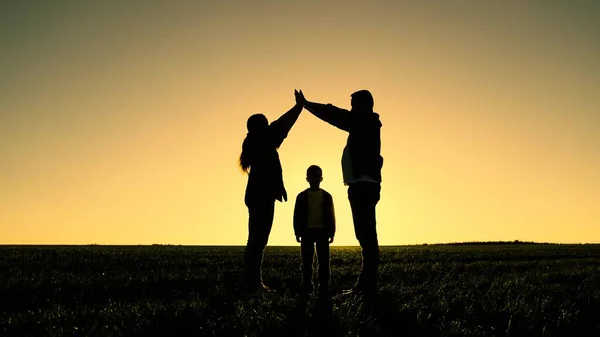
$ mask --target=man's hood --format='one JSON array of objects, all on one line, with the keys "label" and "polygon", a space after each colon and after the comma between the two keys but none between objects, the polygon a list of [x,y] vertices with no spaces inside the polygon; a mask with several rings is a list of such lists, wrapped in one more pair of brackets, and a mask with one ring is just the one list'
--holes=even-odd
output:
[{"label": "man's hood", "polygon": [[382,124],[380,120],[380,115],[378,113],[374,112],[371,115],[371,120],[380,127],[382,126]]},{"label": "man's hood", "polygon": [[375,112],[370,112],[366,113],[357,113],[354,122],[360,125],[366,125],[374,127],[381,127],[382,125],[379,114]]}]

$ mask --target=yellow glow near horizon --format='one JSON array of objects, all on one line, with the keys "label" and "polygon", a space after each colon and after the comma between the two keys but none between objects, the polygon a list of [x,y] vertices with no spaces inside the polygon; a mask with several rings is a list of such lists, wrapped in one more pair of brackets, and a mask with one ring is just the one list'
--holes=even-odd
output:
[{"label": "yellow glow near horizon", "polygon": [[[559,242],[600,242],[600,159],[599,112],[600,48],[596,34],[599,22],[587,8],[551,2],[537,4],[479,3],[429,6],[420,2],[358,3],[337,8],[334,2],[227,2],[167,5],[131,4],[116,8],[104,3],[59,5],[0,5],[0,38],[4,53],[0,68],[0,244],[133,244],[244,245],[247,234],[247,211],[243,201],[246,178],[236,166],[248,116],[261,111],[272,121],[294,105],[293,89],[302,89],[308,99],[348,108],[351,92],[369,88],[382,121],[383,185],[378,211],[378,234],[382,245],[467,241],[516,240]],[[324,168],[323,188],[333,194],[338,222],[337,245],[356,245],[340,162],[346,135],[304,111],[279,151],[290,201],[278,204],[269,245],[295,245],[291,220],[295,195],[306,187],[305,170],[312,163]]]}]

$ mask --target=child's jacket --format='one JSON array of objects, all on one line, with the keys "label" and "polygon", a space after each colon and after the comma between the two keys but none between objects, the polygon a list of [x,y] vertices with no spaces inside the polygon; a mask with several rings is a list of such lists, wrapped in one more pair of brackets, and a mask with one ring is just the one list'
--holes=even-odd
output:
[{"label": "child's jacket", "polygon": [[[301,237],[302,237],[308,226],[308,215],[309,211],[308,196],[308,189],[307,189],[297,195],[295,206],[293,223],[295,235]],[[325,191],[326,190],[320,189],[323,193],[322,207],[323,225],[329,237],[334,237],[336,229],[336,223],[332,195]]]}]

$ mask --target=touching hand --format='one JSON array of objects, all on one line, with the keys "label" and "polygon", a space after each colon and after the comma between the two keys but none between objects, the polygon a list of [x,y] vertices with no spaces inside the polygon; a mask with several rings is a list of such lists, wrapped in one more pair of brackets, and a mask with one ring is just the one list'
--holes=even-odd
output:
[{"label": "touching hand", "polygon": [[335,242],[334,241],[334,237],[330,237],[328,242],[331,243]]},{"label": "touching hand", "polygon": [[300,91],[296,90],[295,89],[294,93],[297,105],[301,105],[303,106],[306,102],[306,100],[301,90]]},{"label": "touching hand", "polygon": [[300,236],[296,236],[296,241],[299,243],[301,243],[301,237]]}]

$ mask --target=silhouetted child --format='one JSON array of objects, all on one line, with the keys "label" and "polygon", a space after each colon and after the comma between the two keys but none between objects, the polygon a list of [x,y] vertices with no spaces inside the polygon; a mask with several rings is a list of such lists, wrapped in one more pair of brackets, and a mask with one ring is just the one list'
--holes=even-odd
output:
[{"label": "silhouetted child", "polygon": [[303,280],[304,295],[310,295],[314,289],[313,282],[313,265],[315,249],[317,254],[318,266],[319,298],[328,297],[329,293],[330,265],[329,244],[333,242],[335,233],[335,214],[332,196],[327,192],[319,187],[323,179],[321,167],[312,164],[307,170],[307,177],[310,187],[297,195],[294,212],[294,230],[297,242],[301,242],[301,253]]}]

